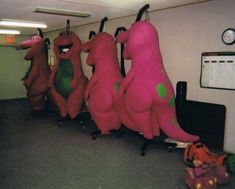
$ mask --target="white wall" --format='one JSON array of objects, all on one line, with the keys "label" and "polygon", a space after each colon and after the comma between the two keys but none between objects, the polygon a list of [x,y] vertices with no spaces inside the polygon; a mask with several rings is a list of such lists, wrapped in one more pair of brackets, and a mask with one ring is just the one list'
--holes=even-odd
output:
[{"label": "white wall", "polygon": [[[173,86],[176,86],[177,81],[182,80],[187,81],[188,85],[188,89],[187,98],[191,100],[196,100],[213,103],[224,104],[227,109],[227,115],[225,133],[225,139],[224,150],[226,151],[235,153],[235,115],[235,99],[234,101],[235,91],[220,90],[214,89],[204,89],[200,88],[199,80],[200,78],[201,54],[202,52],[211,51],[235,51],[235,45],[229,46],[224,45],[221,41],[221,35],[224,30],[229,27],[235,27],[234,23],[235,15],[235,0],[214,0],[208,2],[185,6],[176,8],[153,12],[150,13],[150,21],[158,29],[160,40],[160,46],[165,67],[172,82]],[[124,26],[128,28],[135,19],[135,16],[118,19],[108,21],[105,25],[105,31],[114,34],[117,27]],[[99,23],[98,23],[73,28],[72,30],[77,33],[83,42],[87,40],[90,29],[97,31],[99,27]],[[85,65],[86,54],[82,54],[82,61],[85,74],[90,77],[91,73],[91,68]],[[48,36],[53,39],[57,32],[48,34]],[[129,61],[127,64],[127,69],[129,66]]]},{"label": "white wall", "polygon": [[235,45],[229,46],[224,45],[221,41],[221,35],[224,30],[229,27],[234,27],[235,9],[235,1],[231,0],[215,0],[209,2],[162,11],[151,14],[151,19],[159,31],[161,48],[165,66],[173,84],[175,85],[177,81],[184,80],[188,82],[188,99],[196,100],[214,103],[223,104],[226,106],[227,110],[226,119],[225,138],[224,151],[235,152],[235,138],[234,140],[235,130],[234,124],[235,122],[235,99],[234,101],[235,91],[220,90],[212,89],[206,89],[200,88],[199,80],[200,78],[200,56],[202,52],[212,51],[235,51]]}]

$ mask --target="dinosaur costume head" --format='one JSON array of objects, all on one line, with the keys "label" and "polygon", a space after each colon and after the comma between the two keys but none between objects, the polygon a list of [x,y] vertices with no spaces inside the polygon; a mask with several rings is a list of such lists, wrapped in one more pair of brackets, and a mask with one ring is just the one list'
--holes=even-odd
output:
[{"label": "dinosaur costume head", "polygon": [[154,50],[156,52],[160,51],[159,49],[159,45],[158,41],[159,41],[157,32],[153,25],[146,21],[140,21],[134,23],[128,31],[123,32],[118,35],[117,40],[119,43],[126,44],[123,54],[124,58],[127,59],[132,59],[136,54],[140,54],[140,53]]},{"label": "dinosaur costume head", "polygon": [[105,32],[101,32],[97,34],[96,34],[95,38],[83,44],[82,47],[83,52],[89,52],[88,56],[86,61],[88,65],[92,66],[94,65],[101,60],[103,60],[106,58],[104,57],[109,57],[111,56],[115,58],[117,53],[116,53],[117,51],[114,39],[113,38],[111,35]]},{"label": "dinosaur costume head", "polygon": [[23,49],[29,49],[26,55],[26,56],[30,55],[31,58],[32,56],[32,58],[36,56],[41,53],[45,53],[46,48],[45,43],[43,38],[37,35],[35,37],[34,35],[31,39],[21,42],[20,45]]},{"label": "dinosaur costume head", "polygon": [[59,34],[54,40],[54,52],[57,58],[62,59],[69,59],[73,56],[75,55],[75,56],[79,54],[81,50],[81,42],[77,35],[71,31],[68,32],[64,31],[60,33]]}]

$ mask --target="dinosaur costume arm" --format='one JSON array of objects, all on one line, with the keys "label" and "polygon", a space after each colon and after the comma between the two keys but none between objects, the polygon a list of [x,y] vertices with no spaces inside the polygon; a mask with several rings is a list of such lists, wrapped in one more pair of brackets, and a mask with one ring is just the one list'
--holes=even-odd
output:
[{"label": "dinosaur costume arm", "polygon": [[134,78],[134,71],[132,70],[131,69],[125,78],[122,82],[117,95],[117,96],[119,100],[123,95],[124,91],[126,90],[133,80]]},{"label": "dinosaur costume arm", "polygon": [[91,88],[93,87],[96,82],[96,75],[94,74],[89,81],[87,86],[85,92],[84,96],[86,101],[88,100]]}]

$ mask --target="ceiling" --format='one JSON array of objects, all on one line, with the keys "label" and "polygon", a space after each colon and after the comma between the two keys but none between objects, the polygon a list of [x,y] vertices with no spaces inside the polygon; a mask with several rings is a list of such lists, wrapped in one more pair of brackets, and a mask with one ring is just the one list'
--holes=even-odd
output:
[{"label": "ceiling", "polygon": [[[45,1],[41,0],[0,0],[0,19],[9,19],[30,21],[34,21],[45,22],[48,26],[48,28],[42,30],[45,32],[51,31],[63,28],[66,24],[66,20],[70,19],[70,27],[80,25],[87,24],[99,21],[106,16],[110,19],[132,15],[137,15],[138,11],[146,4],[150,4],[149,11],[164,9],[189,4],[206,1],[208,0],[122,0],[95,0],[49,0]],[[87,12],[92,13],[91,17],[87,18],[82,18],[65,16],[46,14],[38,13],[34,13],[35,7],[44,7],[62,9],[70,10],[78,12]],[[22,28],[13,28],[21,30],[21,34],[26,35],[31,35],[36,33],[36,29]],[[5,28],[1,26],[0,29]]]}]

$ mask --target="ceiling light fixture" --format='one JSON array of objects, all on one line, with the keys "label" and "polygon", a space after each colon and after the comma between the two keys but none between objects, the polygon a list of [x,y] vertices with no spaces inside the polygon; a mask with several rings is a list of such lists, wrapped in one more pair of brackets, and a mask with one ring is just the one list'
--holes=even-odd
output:
[{"label": "ceiling light fixture", "polygon": [[12,30],[0,29],[0,34],[6,34],[19,35],[20,33],[20,31],[16,30]]},{"label": "ceiling light fixture", "polygon": [[86,18],[91,16],[91,13],[87,12],[74,11],[70,10],[62,9],[49,8],[45,7],[36,7],[34,11],[36,13],[52,14],[54,15],[67,16],[79,17]]},{"label": "ceiling light fixture", "polygon": [[25,21],[15,20],[3,19],[1,20],[0,21],[0,25],[3,26],[7,26],[22,27],[40,28],[47,28],[47,25],[41,22],[37,22]]}]

